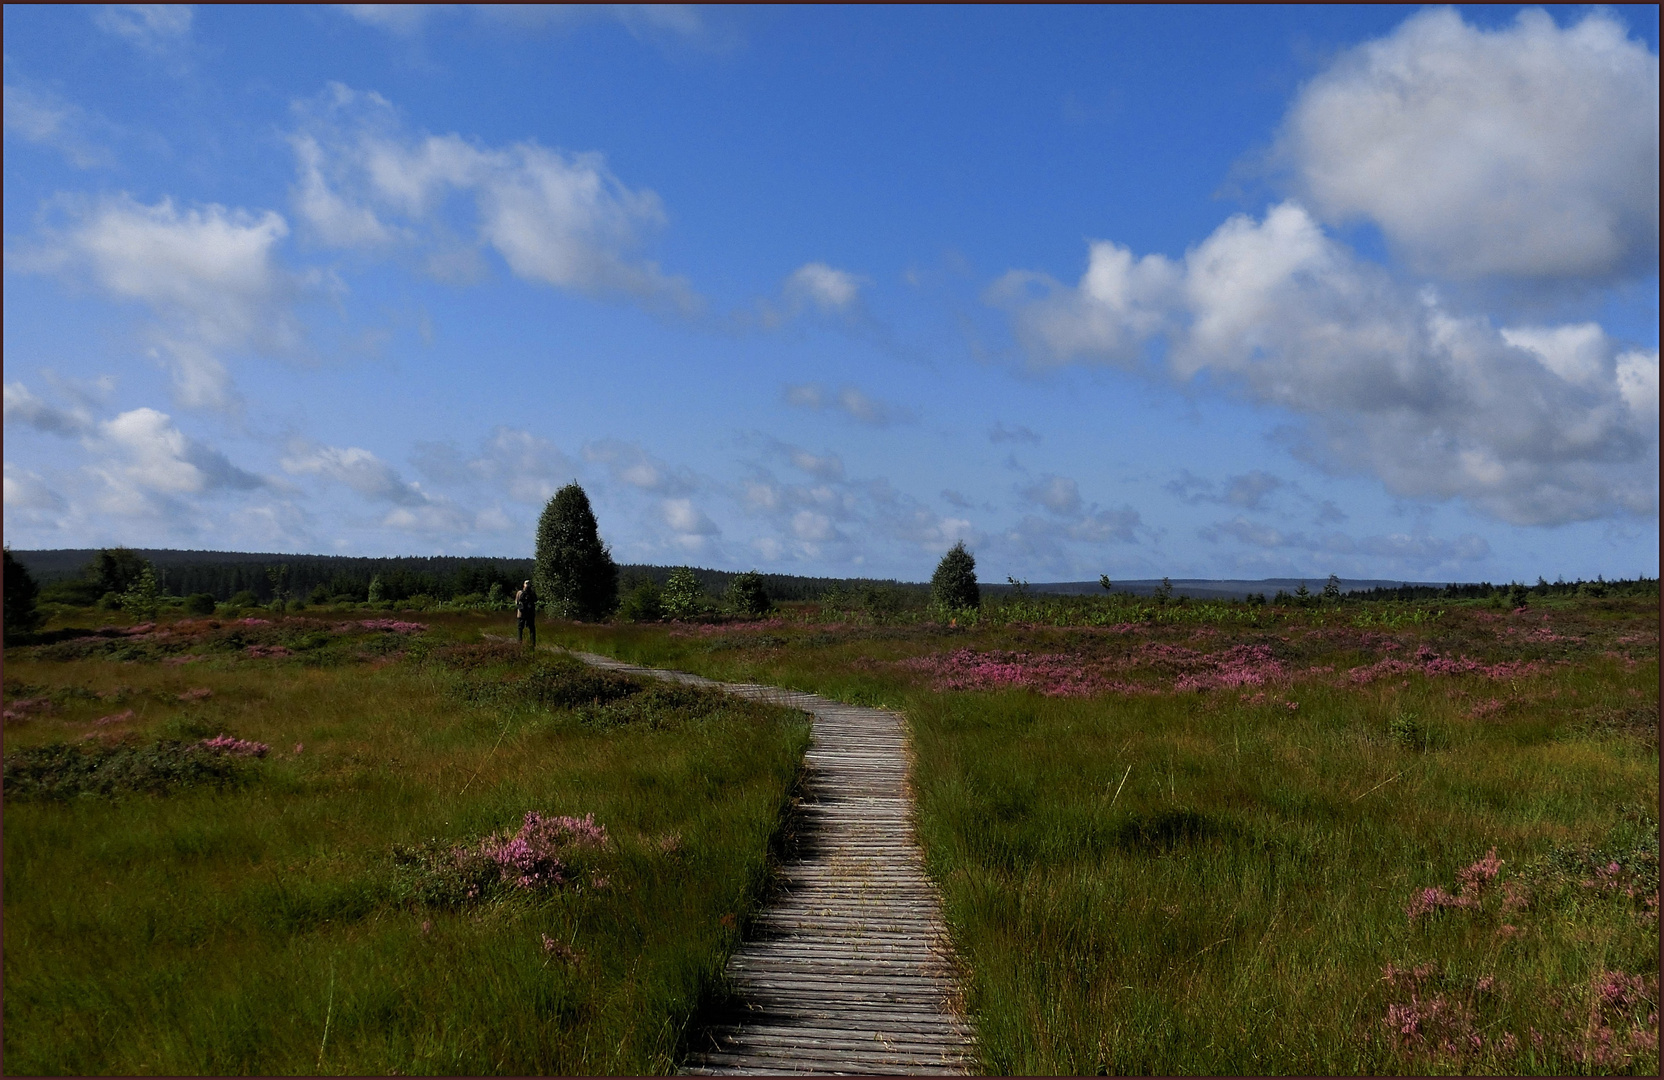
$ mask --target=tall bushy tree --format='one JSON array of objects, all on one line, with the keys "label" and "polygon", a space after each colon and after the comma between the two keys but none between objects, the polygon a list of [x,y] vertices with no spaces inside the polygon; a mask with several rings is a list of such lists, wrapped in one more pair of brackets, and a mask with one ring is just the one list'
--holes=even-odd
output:
[{"label": "tall bushy tree", "polygon": [[686,619],[698,614],[703,605],[703,589],[698,577],[691,567],[681,566],[672,570],[660,596],[665,614],[676,619]]},{"label": "tall bushy tree", "polygon": [[950,611],[978,608],[980,604],[980,592],[976,578],[974,558],[961,541],[957,543],[943,556],[931,579],[931,603],[941,610]]},{"label": "tall bushy tree", "polygon": [[124,547],[117,547],[113,549],[101,549],[87,568],[87,575],[96,582],[101,594],[111,592],[122,594],[130,590],[150,564],[136,552]]},{"label": "tall bushy tree", "polygon": [[35,630],[42,620],[37,608],[38,587],[32,576],[24,565],[13,557],[8,547],[4,550],[3,565],[3,633],[6,638]]},{"label": "tall bushy tree", "polygon": [[556,615],[583,620],[599,620],[611,614],[618,605],[618,568],[598,534],[598,524],[582,486],[572,482],[559,490],[542,511],[537,530],[535,586],[541,598]]},{"label": "tall bushy tree", "polygon": [[736,575],[730,582],[728,593],[729,603],[736,612],[742,615],[759,616],[767,613],[773,605],[765,590],[760,574],[753,570]]}]

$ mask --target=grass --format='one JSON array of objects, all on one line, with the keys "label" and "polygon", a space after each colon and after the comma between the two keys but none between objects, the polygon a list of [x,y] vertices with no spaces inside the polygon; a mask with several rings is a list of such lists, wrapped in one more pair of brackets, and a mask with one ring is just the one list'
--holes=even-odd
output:
[{"label": "grass", "polygon": [[[802,715],[697,691],[670,695],[548,657],[530,661],[480,635],[511,632],[508,619],[473,615],[422,616],[426,630],[368,628],[328,618],[259,616],[269,621],[185,620],[150,631],[80,635],[6,653],[6,826],[4,832],[4,1051],[8,1072],[27,1074],[208,1073],[665,1073],[673,1070],[691,1016],[723,995],[722,967],[758,897],[808,735]],[[526,811],[594,818],[609,838],[602,849],[564,851],[566,882],[548,891],[500,886],[476,897],[432,885],[454,853],[516,829]],[[13,783],[14,766],[66,742],[85,758],[147,761],[101,786],[73,779],[33,793]],[[221,733],[270,748],[238,759],[236,782],[152,782],[162,761]],[[428,851],[428,878],[412,870],[411,851]]]},{"label": "grass", "polygon": [[710,626],[557,626],[561,641],[628,659],[733,679],[765,681],[905,711],[913,736],[921,838],[956,942],[985,1069],[997,1073],[1658,1073],[1658,599],[1554,601],[1513,613],[1459,601],[1372,610],[1348,604],[1305,610],[1195,604],[1186,616],[1129,617],[1109,602],[1027,624],[998,609],[969,627],[890,619],[859,623],[798,605],[771,620]]}]

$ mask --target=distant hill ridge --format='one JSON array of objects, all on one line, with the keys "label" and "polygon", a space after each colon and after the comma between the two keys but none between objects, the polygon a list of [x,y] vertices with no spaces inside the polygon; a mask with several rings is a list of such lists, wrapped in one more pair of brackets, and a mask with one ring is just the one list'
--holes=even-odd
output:
[{"label": "distant hill ridge", "polygon": [[[425,593],[441,597],[486,590],[494,581],[509,590],[530,575],[535,562],[530,558],[479,556],[405,556],[381,557],[164,549],[131,549],[161,571],[167,591],[178,594],[207,591],[222,600],[245,588],[265,600],[272,590],[264,568],[281,565],[290,566],[289,587],[299,596],[322,584],[346,592],[366,589],[372,577],[380,577],[390,600]],[[1294,593],[1302,583],[1314,594],[1322,589],[1327,577],[1305,578],[1227,579],[1171,579],[1172,593],[1198,599],[1241,599],[1251,594]],[[927,584],[889,579],[819,577],[769,573],[762,575],[767,593],[778,599],[811,599],[830,589],[880,586],[922,590]],[[11,552],[42,585],[78,577],[100,549],[36,549]],[[1439,589],[1446,583],[1341,578],[1339,584],[1343,592],[1404,588]],[[1098,595],[1103,591],[1098,581],[1033,582],[1026,587],[1033,594]],[[649,577],[662,584],[674,567],[645,564],[622,564],[621,581]],[[704,588],[720,594],[738,571],[694,568]],[[1113,581],[1114,592],[1153,596],[1163,583],[1153,578]],[[988,582],[981,587],[995,597],[1012,592],[1012,585]]]}]

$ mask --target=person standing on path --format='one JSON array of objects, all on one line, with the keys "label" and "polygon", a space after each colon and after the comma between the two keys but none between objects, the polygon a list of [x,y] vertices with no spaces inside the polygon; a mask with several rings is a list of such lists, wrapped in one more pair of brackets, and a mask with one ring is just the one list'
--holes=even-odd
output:
[{"label": "person standing on path", "polygon": [[517,624],[517,642],[523,642],[525,632],[529,629],[532,647],[536,649],[536,628],[535,621],[537,598],[530,580],[526,580],[521,589],[515,595],[515,608]]}]

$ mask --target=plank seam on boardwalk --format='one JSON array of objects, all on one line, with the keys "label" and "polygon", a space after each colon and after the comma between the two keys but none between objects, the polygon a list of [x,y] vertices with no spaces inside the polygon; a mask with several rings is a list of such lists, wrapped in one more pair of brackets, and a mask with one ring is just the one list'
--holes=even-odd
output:
[{"label": "plank seam on boardwalk", "polygon": [[971,1025],[954,1009],[958,994],[939,899],[913,835],[905,732],[900,716],[887,710],[849,705],[799,691],[748,683],[724,683],[683,672],[643,667],[576,650],[572,655],[595,667],[713,689],[806,712],[813,718],[800,820],[807,853],[782,869],[782,893],[752,919],[751,933],[731,957],[726,971],[738,997],[729,1020],[695,1036],[704,1046],[690,1054],[684,1068],[694,1074],[808,1073],[819,1074],[921,1073],[964,1074],[977,1068]]}]

